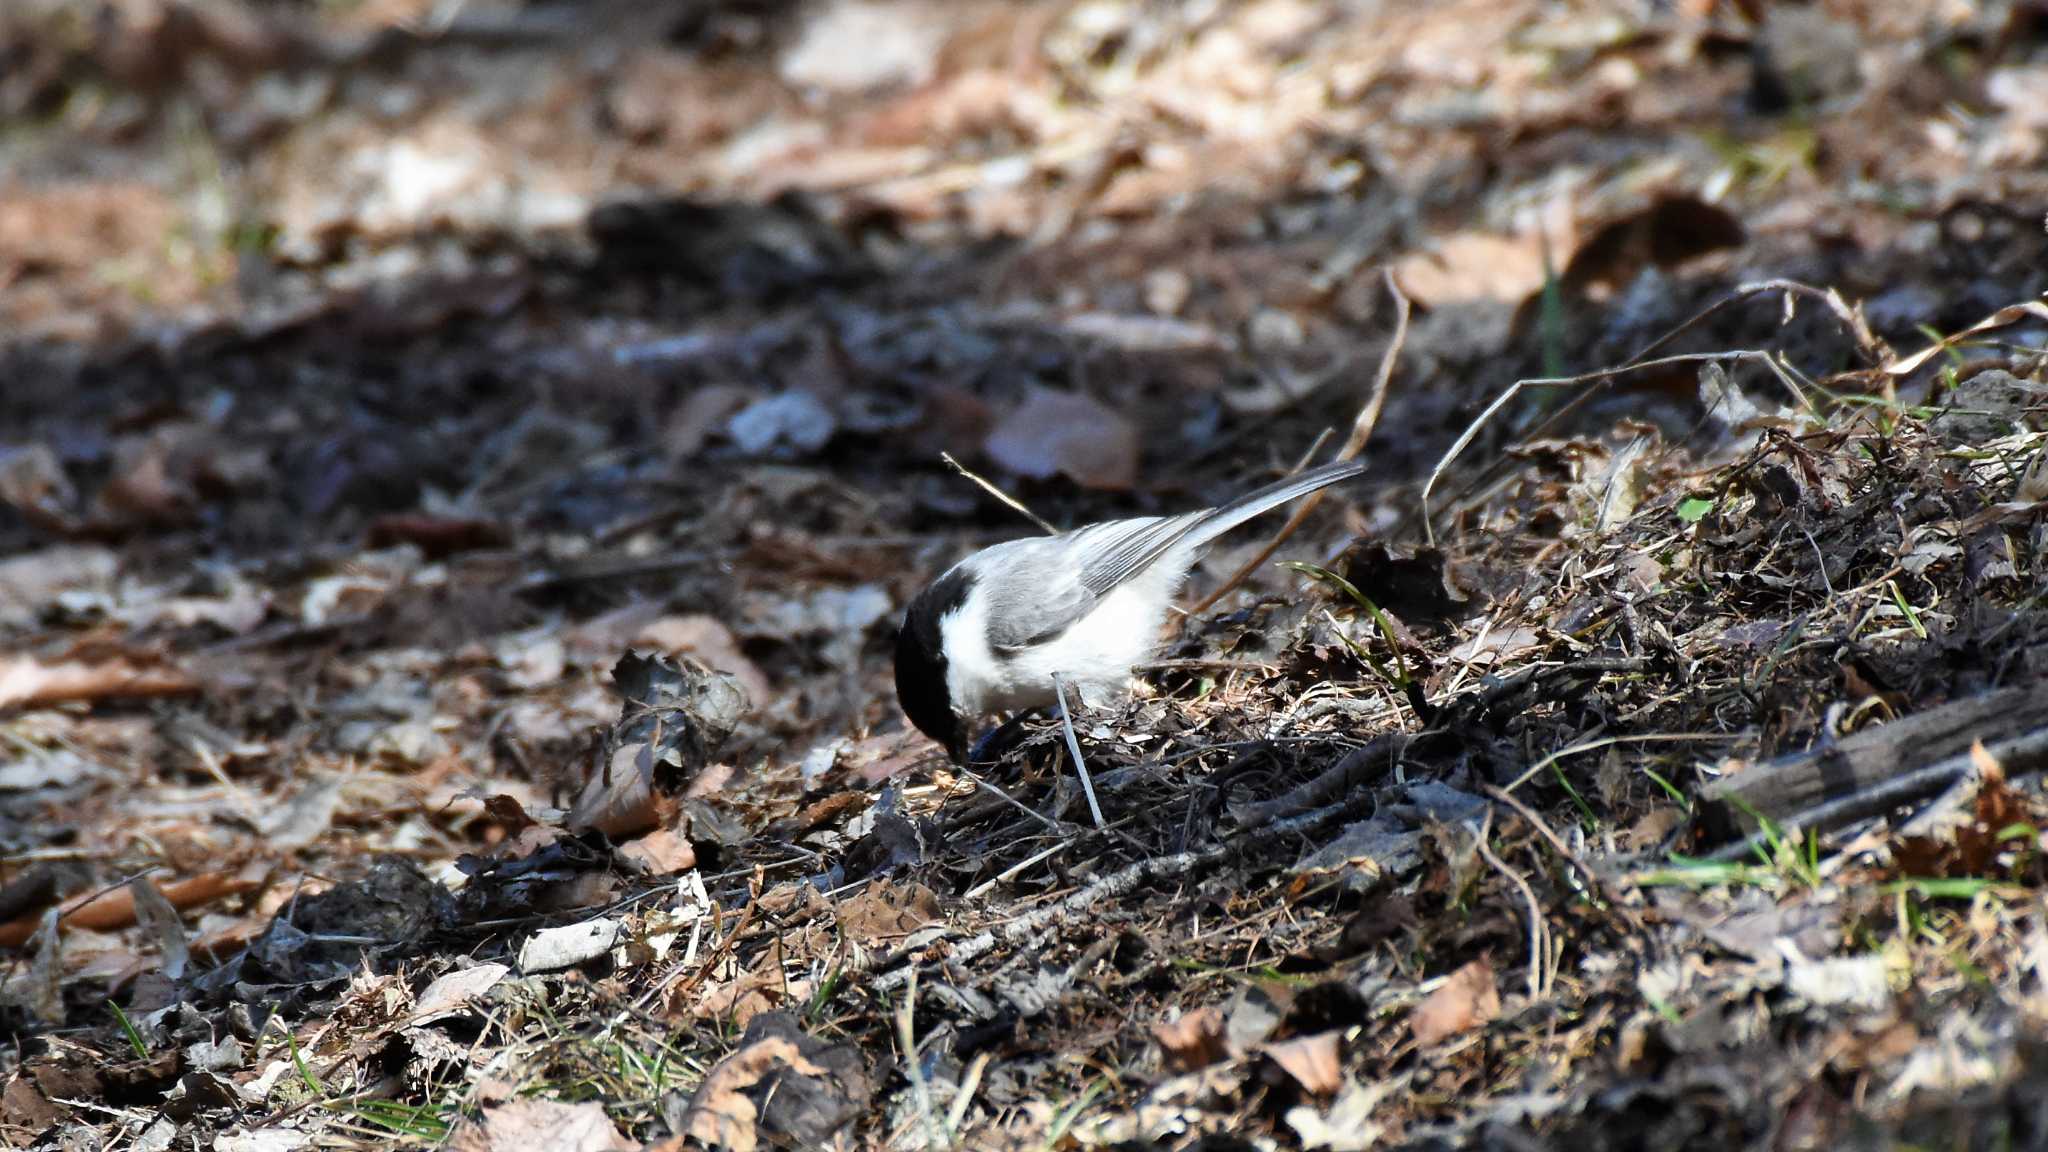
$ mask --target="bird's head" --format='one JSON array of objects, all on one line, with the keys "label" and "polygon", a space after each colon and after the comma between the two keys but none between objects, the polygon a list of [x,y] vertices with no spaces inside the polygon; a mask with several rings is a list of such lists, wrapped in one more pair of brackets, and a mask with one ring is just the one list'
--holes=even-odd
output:
[{"label": "bird's head", "polygon": [[945,747],[955,763],[965,763],[967,730],[951,696],[948,680],[949,661],[940,620],[959,606],[975,582],[972,574],[957,567],[919,593],[910,604],[898,635],[895,657],[895,678],[899,701],[906,715],[918,729]]}]

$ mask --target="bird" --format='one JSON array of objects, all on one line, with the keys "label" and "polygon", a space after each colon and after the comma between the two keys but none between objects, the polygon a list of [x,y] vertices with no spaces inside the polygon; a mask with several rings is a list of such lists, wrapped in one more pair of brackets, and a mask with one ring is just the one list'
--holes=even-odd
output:
[{"label": "bird", "polygon": [[966,763],[968,726],[979,717],[1051,706],[1059,699],[1056,679],[1092,705],[1112,702],[1128,691],[1133,669],[1154,656],[1173,599],[1201,555],[1216,538],[1261,514],[1364,472],[1364,463],[1344,459],[1292,475],[1223,505],[1177,515],[1101,521],[1062,533],[1008,541],[984,548],[953,565],[910,600],[897,638],[894,665],[898,701],[914,726],[945,748],[955,763]]}]

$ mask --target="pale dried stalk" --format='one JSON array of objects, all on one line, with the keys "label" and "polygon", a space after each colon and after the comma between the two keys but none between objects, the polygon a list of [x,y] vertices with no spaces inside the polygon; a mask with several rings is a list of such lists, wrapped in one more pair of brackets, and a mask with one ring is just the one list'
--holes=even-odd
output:
[{"label": "pale dried stalk", "polygon": [[[1332,461],[1352,460],[1359,456],[1375,427],[1383,406],[1393,372],[1406,339],[1410,313],[1410,303],[1389,272],[1385,274],[1385,285],[1395,301],[1396,313],[1395,330],[1364,404],[1357,415],[1349,435]],[[1209,609],[1267,562],[1272,556],[1299,528],[1320,504],[1328,490],[1320,490],[1302,499],[1277,533],[1260,551],[1189,611],[1189,615],[1197,615]]]}]

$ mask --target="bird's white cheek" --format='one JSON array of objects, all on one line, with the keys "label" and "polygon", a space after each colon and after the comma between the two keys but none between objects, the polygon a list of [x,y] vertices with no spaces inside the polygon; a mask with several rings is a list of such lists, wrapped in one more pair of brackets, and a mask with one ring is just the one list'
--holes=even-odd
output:
[{"label": "bird's white cheek", "polygon": [[987,600],[971,596],[957,609],[940,619],[941,642],[947,657],[947,688],[952,705],[957,712],[972,716],[991,711],[991,699],[1005,691],[1006,663],[996,655],[988,643]]}]

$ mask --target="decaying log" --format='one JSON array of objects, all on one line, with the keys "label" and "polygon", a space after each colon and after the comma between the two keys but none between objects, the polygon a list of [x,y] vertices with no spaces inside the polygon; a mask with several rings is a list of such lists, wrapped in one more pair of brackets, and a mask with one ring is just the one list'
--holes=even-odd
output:
[{"label": "decaying log", "polygon": [[1736,832],[1754,830],[1757,815],[1784,826],[1823,831],[1936,795],[1971,771],[1970,747],[1979,740],[2012,778],[2048,769],[2048,680],[1965,698],[1864,730],[1803,752],[1754,766],[1709,784],[1701,793],[1711,821]]}]

